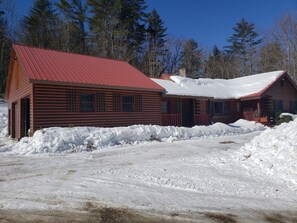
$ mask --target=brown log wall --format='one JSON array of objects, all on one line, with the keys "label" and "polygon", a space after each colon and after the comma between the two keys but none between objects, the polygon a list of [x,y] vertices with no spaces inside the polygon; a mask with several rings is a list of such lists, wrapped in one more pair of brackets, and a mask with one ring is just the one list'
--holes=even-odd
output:
[{"label": "brown log wall", "polygon": [[[11,66],[11,71],[12,73],[10,75],[11,79],[9,87],[8,96],[7,94],[8,104],[8,108],[10,112],[9,119],[10,117],[9,124],[9,132],[14,138],[18,138],[19,140],[22,136],[21,135],[21,129],[22,125],[21,118],[21,99],[26,97],[30,97],[30,125],[32,128],[33,124],[33,102],[32,97],[33,99],[32,88],[32,84],[30,83],[28,78],[24,71],[24,70],[20,63],[18,59],[14,60],[14,56],[12,57]],[[16,104],[15,105],[15,110],[13,115],[12,107],[12,103]],[[12,119],[14,115],[15,116],[15,120],[13,123]]]},{"label": "brown log wall", "polygon": [[290,112],[290,101],[296,101],[297,99],[297,91],[293,86],[286,76],[284,76],[282,81],[282,79],[279,80],[268,89],[268,90],[264,93],[272,96],[273,100],[282,100],[283,102],[283,111],[286,112]]},{"label": "brown log wall", "polygon": [[[37,130],[41,128],[56,126],[62,127],[77,126],[90,126],[105,127],[126,126],[136,124],[152,124],[161,125],[161,109],[160,102],[162,93],[154,92],[128,91],[107,89],[70,87],[68,86],[55,86],[39,84],[34,84],[33,90],[35,95],[34,100],[35,109],[34,111],[35,115],[34,120],[34,130]],[[105,92],[105,112],[71,112],[67,111],[67,91],[76,89],[78,93],[90,93]],[[133,96],[138,95],[142,95],[142,112],[115,112],[114,109],[113,97],[114,93],[124,95],[129,95]]]}]

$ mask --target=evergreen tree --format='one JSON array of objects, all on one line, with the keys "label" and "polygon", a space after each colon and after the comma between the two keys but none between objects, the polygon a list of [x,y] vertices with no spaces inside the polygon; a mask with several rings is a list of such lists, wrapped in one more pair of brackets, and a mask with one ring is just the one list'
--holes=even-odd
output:
[{"label": "evergreen tree", "polygon": [[205,75],[210,78],[220,78],[227,79],[236,77],[237,70],[234,61],[234,59],[224,52],[223,52],[216,46],[214,46],[214,47],[211,54],[210,54],[205,62],[204,66],[205,68]]},{"label": "evergreen tree", "polygon": [[165,68],[165,52],[166,54],[165,45],[165,41],[164,37],[166,36],[165,31],[166,33],[166,28],[164,28],[164,23],[155,9],[149,14],[148,19],[148,27],[146,33],[146,43],[147,47],[143,61],[144,66],[142,70],[142,71],[147,74],[151,77],[159,77],[164,70]]},{"label": "evergreen tree", "polygon": [[144,11],[146,7],[144,0],[89,0],[88,3],[91,13],[90,26],[92,43],[94,47],[94,53],[97,55],[114,59],[124,60],[129,62],[136,67],[139,63],[140,55],[145,38],[145,20],[146,14]]},{"label": "evergreen tree", "polygon": [[180,69],[186,69],[186,76],[192,78],[199,78],[200,75],[202,75],[203,61],[203,50],[198,47],[198,43],[195,40],[191,39],[184,42],[183,47],[181,53]]},{"label": "evergreen tree", "polygon": [[128,47],[127,39],[128,31],[125,24],[121,22],[122,4],[122,0],[89,0],[88,3],[90,9],[91,15],[90,21],[91,41],[93,48],[93,53],[99,56],[113,59],[124,60],[128,61],[131,57],[131,53]]},{"label": "evergreen tree", "polygon": [[35,0],[34,4],[32,8],[29,13],[29,15],[24,17],[23,24],[23,34],[21,38],[23,43],[28,45],[35,46],[43,48],[51,48],[58,49],[59,47],[58,19],[57,15],[56,15],[52,5],[49,0]]},{"label": "evergreen tree", "polygon": [[1,79],[0,86],[0,98],[2,93],[3,94],[5,90],[7,74],[9,65],[9,61],[11,48],[11,42],[12,42],[10,38],[9,33],[6,15],[4,10],[2,10],[2,1],[0,1],[0,7],[1,5],[0,12],[0,81]]},{"label": "evergreen tree", "polygon": [[227,40],[232,44],[229,46],[225,47],[228,53],[234,57],[239,57],[241,64],[241,75],[254,74],[252,73],[256,70],[254,58],[256,54],[256,50],[258,46],[262,41],[262,39],[258,38],[259,34],[255,32],[253,23],[249,23],[243,18],[240,22],[239,21],[233,29],[236,32]]},{"label": "evergreen tree", "polygon": [[60,0],[56,5],[63,16],[61,23],[62,42],[61,45],[62,49],[67,52],[75,52],[83,54],[87,52],[87,34],[85,30],[85,24],[87,16],[86,15],[87,9],[87,5],[83,5],[82,0]]},{"label": "evergreen tree", "polygon": [[213,48],[212,52],[208,57],[205,63],[205,73],[207,77],[212,78],[222,78],[223,74],[224,56],[218,47],[215,45]]},{"label": "evergreen tree", "polygon": [[122,2],[122,7],[121,22],[126,25],[125,26],[127,29],[127,36],[128,46],[131,51],[132,55],[132,60],[129,62],[133,65],[138,67],[139,62],[141,53],[143,52],[143,44],[145,40],[146,32],[145,28],[146,24],[145,22],[148,15],[145,11],[147,7],[145,0],[121,0]]}]

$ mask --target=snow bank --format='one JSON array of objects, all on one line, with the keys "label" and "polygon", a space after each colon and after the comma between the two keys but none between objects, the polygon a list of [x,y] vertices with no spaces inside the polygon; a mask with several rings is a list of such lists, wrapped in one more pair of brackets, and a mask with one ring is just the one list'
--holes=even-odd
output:
[{"label": "snow bank", "polygon": [[284,123],[276,127],[265,131],[260,135],[256,137],[249,143],[244,146],[240,149],[240,154],[237,158],[245,162],[245,166],[248,168],[254,168],[258,170],[260,169],[267,174],[270,175],[287,183],[289,187],[294,187],[297,191],[297,165],[296,161],[297,153],[297,119],[288,123]]},{"label": "snow bank", "polygon": [[7,135],[8,131],[7,125],[8,125],[7,107],[7,103],[1,99],[0,100],[0,136],[4,136]]},{"label": "snow bank", "polygon": [[244,120],[239,120],[232,124],[228,125],[221,123],[216,123],[210,126],[196,126],[192,128],[178,127],[168,126],[164,127],[155,125],[137,125],[126,127],[103,128],[89,127],[82,127],[64,128],[56,127],[48,128],[36,131],[32,138],[25,137],[13,146],[7,146],[0,149],[2,151],[10,151],[14,153],[23,154],[48,153],[74,152],[87,151],[128,144],[137,144],[143,142],[157,141],[170,142],[176,140],[180,140],[198,138],[202,138],[235,134],[239,134],[248,133],[254,131],[265,130],[265,126]]}]

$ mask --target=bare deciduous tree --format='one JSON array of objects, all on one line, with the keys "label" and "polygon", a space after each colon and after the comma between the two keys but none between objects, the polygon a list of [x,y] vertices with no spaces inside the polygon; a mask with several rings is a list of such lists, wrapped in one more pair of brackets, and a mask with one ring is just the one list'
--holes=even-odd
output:
[{"label": "bare deciduous tree", "polygon": [[297,80],[297,15],[286,14],[279,20],[273,32],[272,33],[273,36],[275,41],[280,45],[285,56],[285,57],[281,59],[284,61],[284,69],[286,69],[296,82]]},{"label": "bare deciduous tree", "polygon": [[179,64],[181,57],[181,53],[182,47],[184,43],[184,40],[180,39],[172,38],[174,37],[168,37],[165,44],[166,49],[165,62],[166,66],[164,72],[165,72],[169,74],[178,74],[179,70]]},{"label": "bare deciduous tree", "polygon": [[269,43],[266,43],[260,48],[258,58],[258,72],[266,72],[285,69],[284,68],[284,64],[285,56],[283,50],[282,50],[280,45],[276,42],[271,42],[273,43],[267,42]]}]

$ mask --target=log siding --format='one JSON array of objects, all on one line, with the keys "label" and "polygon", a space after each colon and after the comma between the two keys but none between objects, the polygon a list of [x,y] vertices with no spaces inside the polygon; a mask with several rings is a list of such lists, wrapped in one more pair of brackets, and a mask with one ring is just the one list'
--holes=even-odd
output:
[{"label": "log siding", "polygon": [[20,62],[17,57],[13,54],[11,58],[10,65],[11,72],[10,77],[10,82],[7,99],[8,103],[9,117],[9,132],[13,138],[21,139],[24,135],[22,131],[21,110],[21,103],[23,98],[30,98],[30,126],[32,127],[34,122],[33,121],[34,112],[33,109],[33,102],[32,85],[29,80]]},{"label": "log siding", "polygon": [[[76,97],[69,93],[74,89],[69,86],[58,86],[38,84],[34,84],[34,96],[35,109],[34,130],[36,130],[47,127],[58,126],[62,127],[77,126],[91,126],[104,127],[127,126],[135,124],[152,124],[161,125],[161,114],[160,101],[161,93],[155,92],[146,92],[105,89],[89,88],[75,88]],[[97,107],[94,112],[79,112],[79,109],[73,109],[74,105],[79,106],[79,99],[69,99],[70,96],[76,98],[80,93],[84,93],[86,92],[98,95],[98,97],[95,101],[95,108]],[[136,108],[134,112],[121,112],[121,105],[118,99],[120,99],[122,95],[129,95],[134,96]],[[103,101],[102,95],[104,95],[104,99]],[[72,105],[68,106],[70,102]],[[104,104],[104,110],[102,107]]]}]

